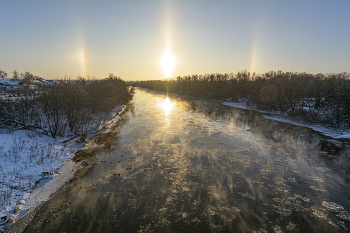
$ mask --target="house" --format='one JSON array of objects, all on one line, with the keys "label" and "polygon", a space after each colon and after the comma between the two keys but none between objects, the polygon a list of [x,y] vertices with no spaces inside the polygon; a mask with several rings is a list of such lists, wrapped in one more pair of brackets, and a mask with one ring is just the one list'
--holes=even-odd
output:
[{"label": "house", "polygon": [[7,81],[9,82],[4,83],[6,90],[10,91],[14,91],[19,89],[23,87],[23,85],[19,85],[20,83],[21,82],[13,81],[9,80],[11,81]]},{"label": "house", "polygon": [[39,86],[43,83],[41,81],[29,78],[27,78],[23,79],[21,82],[20,80],[20,85],[25,85],[23,86],[30,85],[35,85]]},{"label": "house", "polygon": [[8,81],[12,81],[10,79],[6,78],[0,78],[0,84],[5,85],[5,83],[10,82]]},{"label": "house", "polygon": [[56,82],[52,80],[46,80],[46,82],[43,82],[42,85],[45,86],[55,86],[56,84]]},{"label": "house", "polygon": [[34,91],[38,90],[38,86],[36,85],[28,85],[29,90],[33,90]]},{"label": "house", "polygon": [[3,89],[7,91],[14,91],[19,89],[23,87],[24,86],[20,84],[20,82],[10,80],[12,79],[4,78],[0,78],[0,84],[2,88]]},{"label": "house", "polygon": [[32,80],[32,84],[37,86],[41,86],[42,84],[43,83],[39,80]]}]

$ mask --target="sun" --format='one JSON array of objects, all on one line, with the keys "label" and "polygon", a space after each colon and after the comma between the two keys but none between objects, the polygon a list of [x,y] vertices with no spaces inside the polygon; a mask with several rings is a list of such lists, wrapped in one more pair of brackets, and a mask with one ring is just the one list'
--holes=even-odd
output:
[{"label": "sun", "polygon": [[171,75],[176,63],[176,59],[175,58],[172,54],[170,50],[169,46],[168,46],[163,56],[160,61],[160,64],[163,70],[165,77],[165,78],[169,78]]}]

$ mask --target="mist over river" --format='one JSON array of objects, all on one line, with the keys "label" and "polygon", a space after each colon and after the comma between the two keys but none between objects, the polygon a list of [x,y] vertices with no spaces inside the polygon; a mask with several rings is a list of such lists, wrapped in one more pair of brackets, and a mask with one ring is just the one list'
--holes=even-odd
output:
[{"label": "mist over river", "polygon": [[87,162],[87,166],[70,182],[42,206],[24,232],[224,232],[350,232],[350,146],[348,142],[336,140],[325,136],[311,129],[268,119],[262,113],[225,106],[219,102],[174,95],[136,88],[136,93],[128,108],[130,109],[111,132],[94,140],[102,146]]}]

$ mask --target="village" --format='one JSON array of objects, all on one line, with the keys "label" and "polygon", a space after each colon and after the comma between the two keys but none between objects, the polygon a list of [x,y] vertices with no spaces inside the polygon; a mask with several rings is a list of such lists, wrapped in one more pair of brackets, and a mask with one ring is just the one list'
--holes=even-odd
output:
[{"label": "village", "polygon": [[7,94],[12,95],[16,94],[19,90],[24,89],[26,89],[34,92],[40,90],[42,86],[53,86],[57,84],[59,82],[52,80],[45,80],[45,79],[27,72],[20,74],[19,75],[17,71],[12,72],[14,74],[12,78],[7,78],[7,73],[3,71],[0,68],[0,95],[4,98]]}]

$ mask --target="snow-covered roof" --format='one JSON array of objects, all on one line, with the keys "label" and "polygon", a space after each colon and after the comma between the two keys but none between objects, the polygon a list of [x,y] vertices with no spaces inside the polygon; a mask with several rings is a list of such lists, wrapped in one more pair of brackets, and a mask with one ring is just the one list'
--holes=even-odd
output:
[{"label": "snow-covered roof", "polygon": [[9,80],[11,79],[6,78],[0,78],[0,83],[4,84],[12,80]]},{"label": "snow-covered roof", "polygon": [[16,86],[21,82],[11,81],[11,80],[5,83],[4,84],[4,85],[11,86]]},{"label": "snow-covered roof", "polygon": [[49,81],[41,84],[44,86],[54,86],[55,84],[55,82],[51,81]]}]

